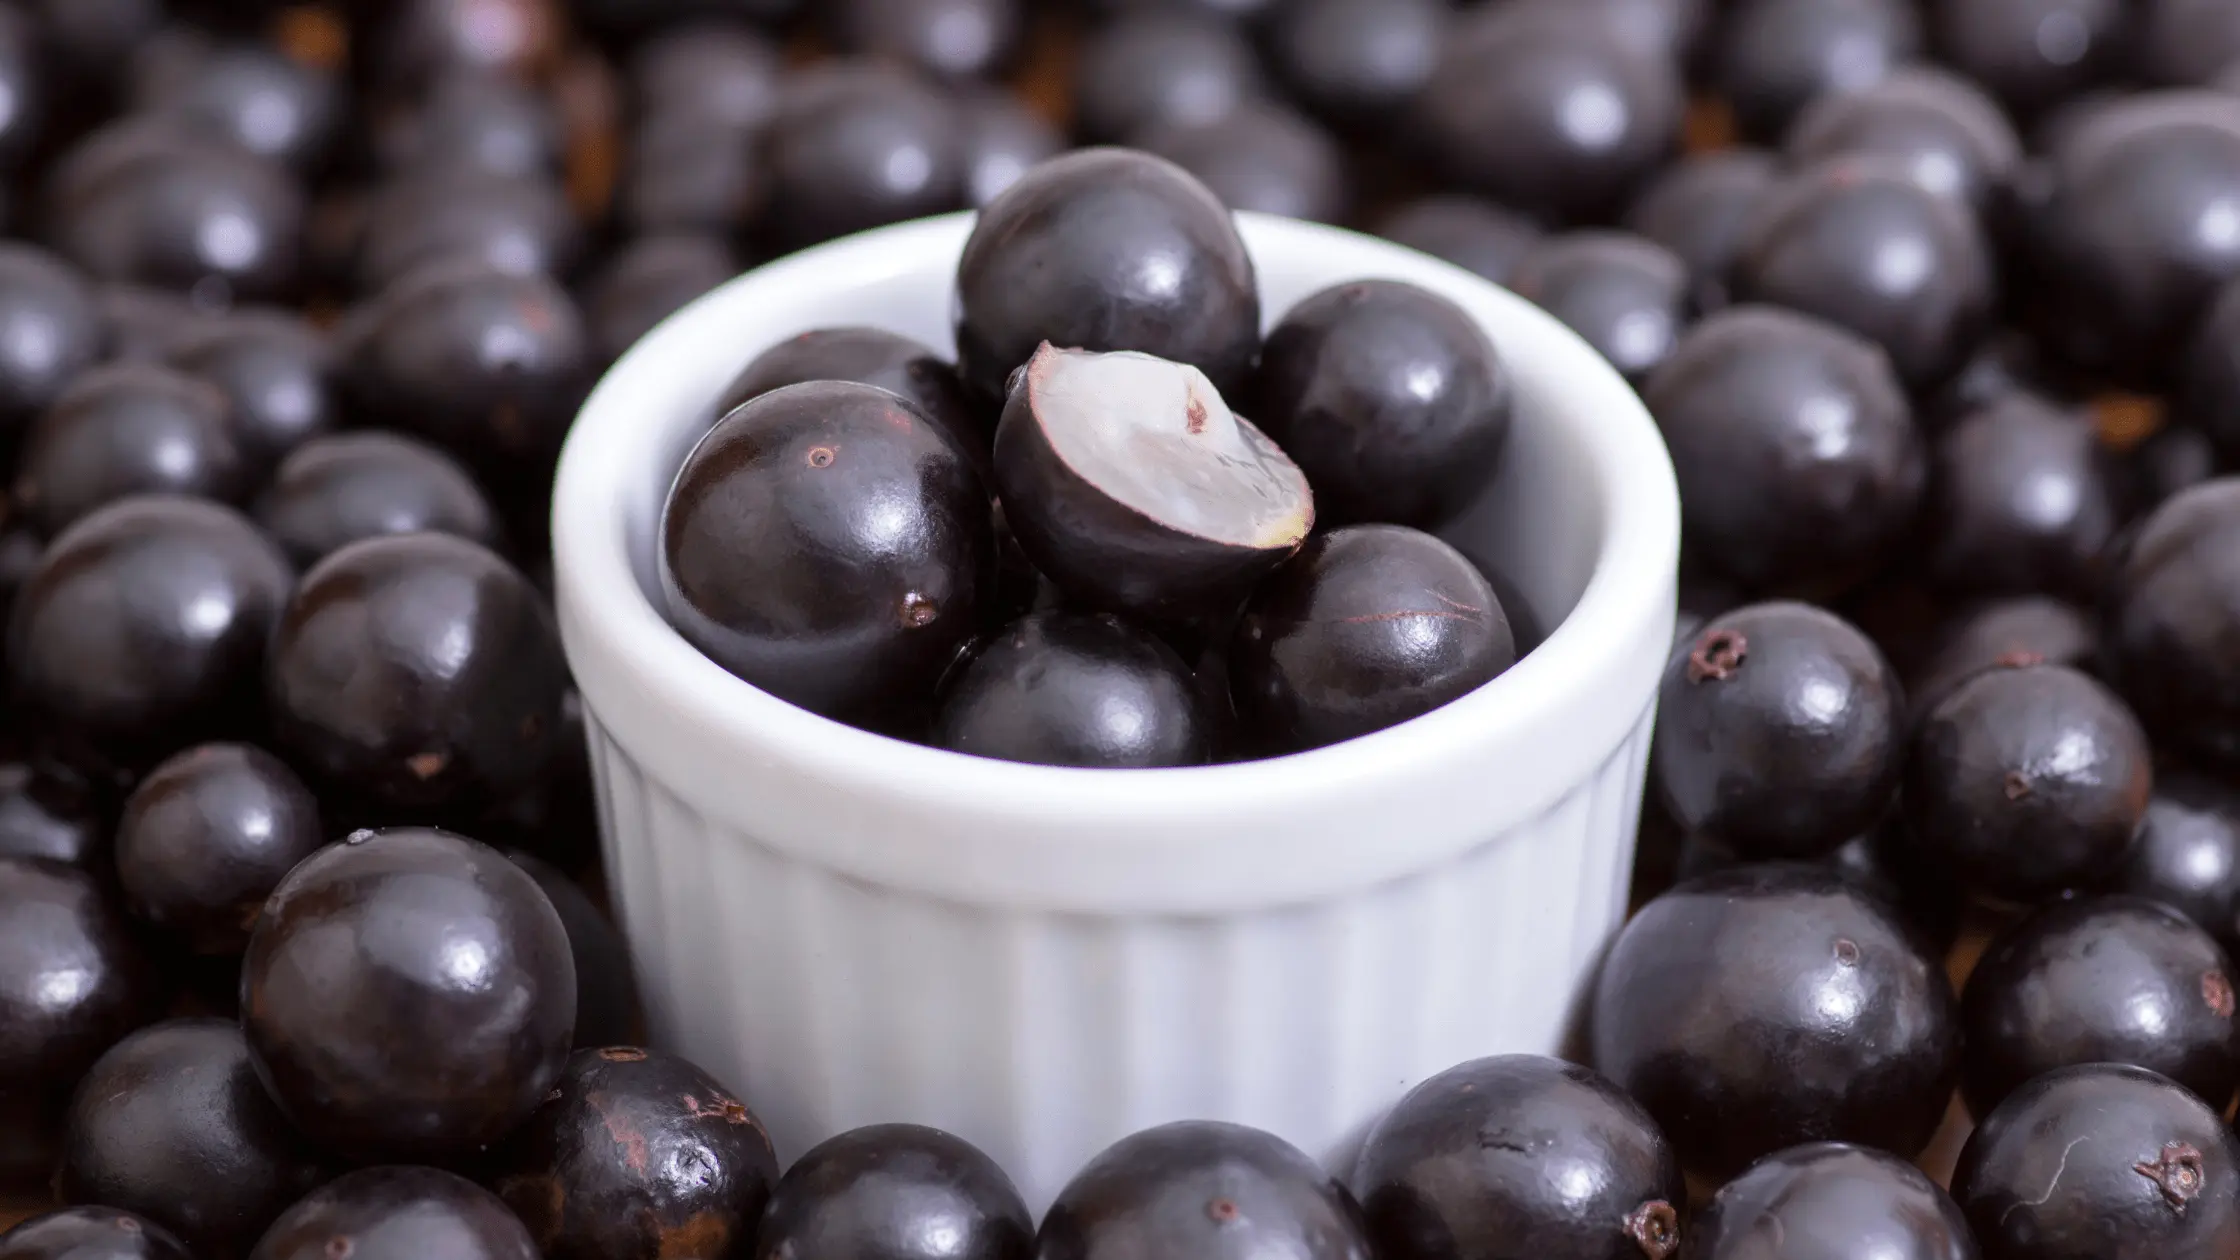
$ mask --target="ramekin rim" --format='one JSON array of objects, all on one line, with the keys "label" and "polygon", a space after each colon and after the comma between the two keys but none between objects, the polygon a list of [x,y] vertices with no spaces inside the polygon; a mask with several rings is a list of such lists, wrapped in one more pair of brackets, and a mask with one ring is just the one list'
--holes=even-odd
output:
[{"label": "ramekin rim", "polygon": [[[652,369],[682,332],[748,292],[772,292],[807,284],[856,286],[917,269],[927,256],[954,257],[973,218],[968,212],[886,227],[808,249],[735,278],[671,316],[619,360],[589,394],[563,452],[552,501],[555,578],[571,655],[587,651],[625,662],[644,700],[658,701],[699,729],[724,731],[745,745],[782,749],[831,792],[861,791],[942,808],[996,801],[1009,817],[1058,812],[1156,820],[1206,810],[1232,811],[1279,792],[1294,806],[1301,792],[1348,792],[1386,768],[1437,758],[1457,745],[1530,738],[1561,719],[1560,706],[1591,698],[1594,681],[1626,661],[1645,625],[1668,613],[1678,552],[1679,504],[1670,461],[1646,409],[1629,385],[1569,328],[1504,289],[1426,255],[1344,229],[1249,213],[1237,215],[1249,245],[1294,236],[1387,254],[1385,272],[1439,274],[1445,284],[1471,288],[1573,360],[1562,369],[1567,388],[1591,391],[1604,422],[1590,429],[1586,444],[1604,486],[1603,538],[1579,601],[1536,649],[1479,691],[1404,724],[1341,744],[1271,759],[1200,767],[1121,771],[1042,766],[980,758],[878,736],[807,712],[760,691],[703,656],[669,625],[637,582],[622,518],[624,479],[639,466],[621,456],[630,437],[632,380]],[[1604,742],[1615,748],[1636,716],[1629,710]],[[587,683],[584,703],[597,715],[600,708]],[[1607,751],[1583,750],[1581,769]],[[1566,786],[1547,784],[1550,799]]]}]

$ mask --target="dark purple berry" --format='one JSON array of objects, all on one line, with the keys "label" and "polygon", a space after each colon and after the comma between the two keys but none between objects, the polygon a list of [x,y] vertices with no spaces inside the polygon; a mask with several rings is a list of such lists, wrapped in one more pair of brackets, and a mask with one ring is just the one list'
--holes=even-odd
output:
[{"label": "dark purple berry", "polygon": [[241,1031],[233,1022],[214,1019],[181,1019],[153,1025],[122,1040],[98,1061],[80,1085],[70,1110],[56,1186],[63,1201],[127,1209],[157,1223],[209,1260],[238,1260],[285,1209],[330,1176],[321,1158],[281,1115],[257,1078]]},{"label": "dark purple berry", "polygon": [[142,920],[177,934],[198,954],[237,955],[246,948],[250,931],[267,898],[289,871],[325,843],[316,797],[285,764],[259,748],[236,744],[209,744],[189,749],[156,766],[126,801],[116,837],[117,875],[128,906]]},{"label": "dark purple berry", "polygon": [[460,1158],[503,1137],[529,1116],[560,1076],[574,1026],[576,981],[568,940],[557,914],[531,877],[486,846],[440,831],[404,828],[355,834],[302,862],[275,891],[254,931],[242,969],[242,1022],[260,1077],[293,1123],[322,1145],[357,1161]]},{"label": "dark purple berry", "polygon": [[1807,1141],[1851,1141],[1910,1157],[1925,1147],[1945,1113],[1960,1062],[1957,1008],[1942,966],[1883,901],[1823,866],[1776,863],[1733,868],[1685,883],[1650,902],[1620,931],[1595,989],[1590,1021],[1593,1064],[1644,1106],[1693,1172],[1729,1177],[1764,1155]]},{"label": "dark purple berry", "polygon": [[1490,584],[1466,557],[1432,535],[1398,526],[1366,524],[1317,535],[1255,590],[1237,626],[1230,652],[1232,694],[1246,738],[1272,753],[1302,751],[1373,733],[1438,709],[1494,679],[1516,661],[1515,640],[1506,615]]},{"label": "dark purple berry", "polygon": [[1963,995],[1963,1085],[1971,1112],[1980,1119],[2027,1081],[2058,1068],[2091,1063],[2126,1063],[2166,1074],[2221,1111],[2240,1084],[2240,1044],[2235,1037],[2235,984],[2230,958],[2206,931],[2169,907],[2137,897],[2113,896],[2058,901],[1993,940],[1970,974]]},{"label": "dark purple berry", "polygon": [[1364,280],[1325,288],[1294,305],[1268,335],[1248,398],[1258,425],[1303,470],[1314,490],[1316,517],[1326,523],[1386,522],[1430,529],[1448,522],[1479,497],[1499,466],[1512,427],[1513,377],[1481,326],[1453,301],[1402,281]]},{"label": "dark purple berry", "polygon": [[217,387],[157,364],[122,362],[95,368],[79,376],[30,428],[17,464],[12,504],[36,530],[51,537],[97,508],[135,494],[173,494],[235,502],[247,494],[255,475],[228,397]]},{"label": "dark purple berry", "polygon": [[2133,1256],[2163,1260],[2212,1260],[2240,1248],[2240,1149],[2219,1115],[2184,1088],[2160,1075],[2132,1066],[2097,1064],[2055,1070],[2021,1087],[1978,1125],[1961,1153],[1951,1184],[1985,1260],[2102,1260]]},{"label": "dark purple berry", "polygon": [[539,1260],[539,1252],[524,1227],[496,1196],[458,1175],[428,1167],[370,1167],[345,1175],[310,1194],[278,1218],[250,1255],[250,1260],[445,1260]]},{"label": "dark purple berry", "polygon": [[1307,1156],[1275,1136],[1236,1124],[1187,1120],[1145,1130],[1113,1144],[1081,1170],[1060,1193],[1043,1221],[1036,1243],[1036,1260],[1115,1260],[1138,1255],[1281,1255],[1300,1260],[1369,1260],[1370,1244],[1351,1194]]},{"label": "dark purple berry", "polygon": [[0,1077],[14,1090],[68,1091],[103,1052],[154,1014],[156,994],[151,967],[125,917],[108,903],[92,874],[42,859],[0,858]]},{"label": "dark purple berry", "polygon": [[1961,1210],[1927,1175],[1903,1159],[1881,1151],[1842,1143],[1811,1143],[1771,1154],[1719,1191],[1704,1214],[1688,1227],[1688,1256],[1704,1260],[1755,1260],[1770,1244],[1782,1256],[1801,1260],[1869,1255],[1879,1260],[1976,1260],[1976,1249]]},{"label": "dark purple berry", "polygon": [[1208,760],[1212,728],[1188,666],[1166,643],[1111,616],[1052,611],[1029,614],[979,645],[945,685],[932,740],[938,746],[973,755],[1040,764],[1116,768],[1194,765]]},{"label": "dark purple berry", "polygon": [[994,545],[985,492],[964,450],[922,410],[896,394],[869,385],[821,380],[769,392],[730,412],[689,454],[664,508],[659,559],[663,606],[673,625],[715,662],[770,694],[825,716],[895,727],[917,722],[993,588]]},{"label": "dark purple berry", "polygon": [[1655,787],[1675,822],[1689,832],[1708,832],[1748,857],[1801,858],[1827,853],[1871,828],[1889,808],[1900,769],[1905,729],[1904,697],[1894,672],[1867,636],[1831,613],[1803,604],[1782,602],[1746,606],[1714,618],[1674,654],[1664,674],[1652,763]]},{"label": "dark purple berry", "polygon": [[1915,833],[1974,893],[2010,901],[2033,902],[2107,879],[2120,866],[2144,813],[2152,786],[2151,754],[2145,734],[2120,698],[2092,678],[2060,665],[2019,663],[1987,670],[1960,684],[1921,716],[1908,757],[1904,798]]},{"label": "dark purple berry", "polygon": [[273,632],[266,686],[277,749],[315,781],[389,810],[473,807],[500,802],[534,784],[558,753],[568,674],[552,612],[539,592],[504,560],[473,542],[443,534],[421,533],[364,539],[334,552],[303,576]]},{"label": "dark purple berry", "polygon": [[1003,396],[1010,377],[1043,343],[1092,351],[1133,350],[1196,366],[1226,397],[1242,386],[1260,349],[1260,304],[1254,269],[1230,214],[1206,187],[1170,162],[1126,149],[1094,149],[1065,154],[1035,168],[981,212],[958,267],[956,316],[959,369],[969,388],[987,399]]},{"label": "dark purple berry", "polygon": [[494,548],[499,543],[500,527],[493,508],[467,469],[443,451],[415,439],[377,430],[361,430],[316,438],[301,445],[282,461],[256,507],[257,519],[298,566],[307,568],[351,543],[369,538],[425,532],[447,533]]},{"label": "dark purple berry", "polygon": [[1641,390],[1670,447],[1681,490],[1683,527],[1692,551],[1708,565],[1753,588],[1841,583],[1875,566],[1909,528],[1927,481],[1924,446],[1888,357],[1864,339],[1809,317],[1764,306],[1737,306],[1709,317],[1690,330]]},{"label": "dark purple berry", "polygon": [[190,1252],[162,1227],[130,1213],[104,1207],[61,1208],[28,1218],[0,1235],[0,1260],[190,1260]]},{"label": "dark purple berry", "polygon": [[1657,1126],[1638,1105],[1590,1069],[1538,1056],[1514,1055],[1479,1059],[1448,1069],[1414,1087],[1370,1132],[1352,1177],[1380,1260],[1489,1260],[1504,1256],[1562,1256],[1590,1260],[1664,1260],[1678,1254],[1686,1195],[1679,1165]]},{"label": "dark purple berry", "polygon": [[141,495],[98,509],[54,540],[22,587],[12,612],[6,658],[17,696],[46,721],[114,753],[139,749],[159,757],[204,736],[252,726],[266,646],[294,578],[280,550],[241,515],[220,505],[184,498]]},{"label": "dark purple berry", "polygon": [[741,1256],[747,1254],[779,1170],[768,1136],[749,1108],[697,1067],[671,1055],[624,1046],[577,1050],[533,1112],[494,1155],[490,1184],[521,1219],[546,1260],[657,1260],[678,1256]]}]

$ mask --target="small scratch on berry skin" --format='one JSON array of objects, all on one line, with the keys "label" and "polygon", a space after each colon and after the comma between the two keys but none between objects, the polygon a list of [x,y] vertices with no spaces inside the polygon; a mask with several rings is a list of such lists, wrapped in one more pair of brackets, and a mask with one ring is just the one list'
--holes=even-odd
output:
[{"label": "small scratch on berry skin", "polygon": [[2000,1216],[1999,1223],[2003,1226],[2012,1213],[2025,1207],[2039,1207],[2050,1201],[2064,1175],[2072,1152],[2080,1145],[2089,1140],[2091,1135],[2084,1135],[2071,1140],[2064,1149],[2054,1174],[2040,1197],[2034,1200],[2018,1201],[2007,1208]]}]

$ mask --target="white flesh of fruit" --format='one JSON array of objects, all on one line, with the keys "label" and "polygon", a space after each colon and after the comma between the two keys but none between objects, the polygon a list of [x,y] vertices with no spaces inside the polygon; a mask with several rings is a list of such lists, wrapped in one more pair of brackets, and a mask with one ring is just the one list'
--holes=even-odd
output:
[{"label": "white flesh of fruit", "polygon": [[1029,402],[1050,447],[1066,465],[1118,502],[1183,533],[1234,546],[1267,549],[1295,546],[1312,528],[1312,503],[1305,477],[1272,441],[1233,414],[1207,376],[1195,367],[1132,351],[1100,353],[1042,346],[1028,366]]}]

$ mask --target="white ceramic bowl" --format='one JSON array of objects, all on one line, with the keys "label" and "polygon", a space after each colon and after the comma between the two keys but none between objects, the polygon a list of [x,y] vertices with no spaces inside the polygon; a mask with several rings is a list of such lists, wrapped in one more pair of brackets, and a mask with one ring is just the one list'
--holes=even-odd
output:
[{"label": "white ceramic bowl", "polygon": [[653,1036],[743,1092],[788,1160],[824,1137],[867,1122],[906,1120],[952,1129],[998,1158],[1039,1211],[1086,1158],[1132,1130],[1183,1117],[1257,1124],[1329,1158],[1414,1081],[1477,1054],[1560,1049],[1577,988],[1622,915],[1658,676],[1673,632],[1679,516],[1670,460],[1633,391],[1578,338],[1524,301],[1430,257],[1338,229],[1243,215],[1269,323],[1309,292],[1351,278],[1401,278],[1448,295],[1482,322],[1517,378],[1518,414],[1503,473],[1448,538],[1517,584],[1554,633],[1499,680],[1435,713],[1364,739],[1275,761],[1192,769],[1118,772],[1029,767],[901,744],[810,715],[736,680],[671,631],[653,603],[655,527],[671,480],[734,371],[777,340],[823,325],[876,324],[951,350],[952,272],[971,225],[966,215],[903,225],[836,242],[744,275],[669,319],[619,362],[589,399],[564,453],[553,509],[560,622],[588,717],[609,873],[647,997]]}]

